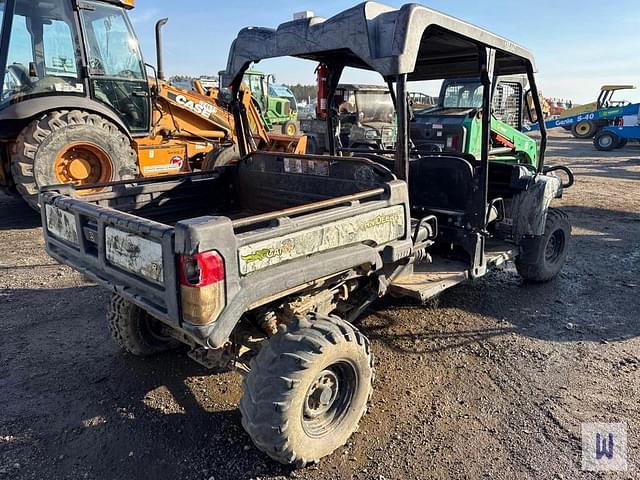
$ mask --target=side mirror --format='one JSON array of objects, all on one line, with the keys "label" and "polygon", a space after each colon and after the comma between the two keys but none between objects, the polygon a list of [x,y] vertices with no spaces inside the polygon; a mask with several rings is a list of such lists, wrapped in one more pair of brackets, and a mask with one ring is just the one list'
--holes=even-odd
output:
[{"label": "side mirror", "polygon": [[524,97],[525,99],[525,110],[527,118],[530,123],[537,123],[538,119],[537,120],[537,115],[535,109],[533,98],[531,90],[527,90]]}]

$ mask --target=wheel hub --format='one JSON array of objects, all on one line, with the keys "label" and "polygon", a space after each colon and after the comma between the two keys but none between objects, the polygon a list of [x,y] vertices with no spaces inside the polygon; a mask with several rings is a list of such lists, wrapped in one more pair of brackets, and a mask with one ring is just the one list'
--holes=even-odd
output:
[{"label": "wheel hub", "polygon": [[589,125],[584,123],[582,123],[577,125],[576,130],[581,134],[586,134],[589,130]]},{"label": "wheel hub", "polygon": [[[68,146],[59,153],[55,160],[54,170],[57,180],[61,183],[71,183],[77,185],[83,185],[99,183],[103,183],[111,181],[113,172],[113,166],[108,154],[101,148],[96,145],[88,143],[75,143]],[[83,194],[92,193],[93,190],[82,191]]]},{"label": "wheel hub", "polygon": [[91,171],[91,167],[90,163],[86,160],[82,158],[73,158],[70,162],[68,168],[70,175],[74,178],[80,180],[86,180],[90,175]]},{"label": "wheel hub", "polygon": [[304,412],[306,417],[313,419],[318,417],[328,412],[331,408],[337,396],[339,389],[339,384],[336,376],[331,370],[323,370],[311,386],[306,396]]},{"label": "wheel hub", "polygon": [[613,142],[613,140],[611,136],[607,135],[603,135],[599,140],[600,145],[605,148],[607,148],[611,146]]},{"label": "wheel hub", "polygon": [[550,236],[547,242],[545,249],[545,260],[549,262],[555,261],[560,255],[564,247],[564,242],[565,240],[563,232],[559,230],[557,230]]}]

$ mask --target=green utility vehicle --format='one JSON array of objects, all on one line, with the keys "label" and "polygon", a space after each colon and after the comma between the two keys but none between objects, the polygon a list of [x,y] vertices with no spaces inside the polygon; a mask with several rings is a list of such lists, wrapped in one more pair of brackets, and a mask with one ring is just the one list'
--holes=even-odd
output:
[{"label": "green utility vehicle", "polygon": [[[450,79],[443,82],[437,106],[431,108],[414,111],[410,131],[411,139],[415,148],[423,151],[467,153],[479,160],[482,150],[482,115],[483,83],[478,79]],[[498,80],[492,103],[490,159],[494,161],[504,161],[527,165],[534,169],[537,168],[537,146],[535,140],[520,132],[522,125],[522,109],[524,94],[521,83],[506,78]]]},{"label": "green utility vehicle", "polygon": [[[374,385],[373,348],[354,323],[375,300],[387,294],[425,300],[452,286],[487,274],[491,269],[512,259],[523,279],[546,282],[557,276],[566,261],[571,229],[567,215],[550,206],[572,182],[563,183],[543,161],[547,135],[542,125],[536,168],[518,161],[496,161],[492,156],[490,116],[480,117],[481,146],[477,158],[467,153],[422,150],[410,144],[410,82],[462,77],[481,79],[483,112],[491,110],[494,78],[511,74],[527,74],[538,118],[542,118],[531,53],[512,42],[460,20],[412,3],[397,9],[369,1],[327,19],[315,18],[288,22],[276,29],[251,27],[240,31],[231,49],[224,80],[230,86],[241,160],[212,170],[179,177],[107,184],[107,191],[80,198],[77,191],[88,187],[58,186],[41,193],[43,232],[48,254],[78,270],[113,292],[107,320],[115,342],[132,355],[149,355],[186,344],[192,358],[209,367],[241,369],[246,375],[240,408],[243,425],[257,447],[275,460],[300,466],[317,461],[347,442],[367,409]],[[398,132],[393,161],[388,150],[370,150],[359,156],[344,157],[336,137],[331,134],[329,156],[254,151],[241,85],[247,68],[263,59],[290,56],[326,64],[330,111],[343,70],[349,66],[379,72],[393,94]],[[327,117],[327,132],[337,132],[331,115]]]},{"label": "green utility vehicle", "polygon": [[297,123],[297,103],[295,97],[288,88],[281,85],[273,85],[273,75],[268,75],[262,72],[255,70],[249,70],[245,73],[244,80],[250,90],[259,108],[266,126],[269,131],[273,130],[274,125],[281,125],[282,133],[291,136],[296,135],[298,131]]}]

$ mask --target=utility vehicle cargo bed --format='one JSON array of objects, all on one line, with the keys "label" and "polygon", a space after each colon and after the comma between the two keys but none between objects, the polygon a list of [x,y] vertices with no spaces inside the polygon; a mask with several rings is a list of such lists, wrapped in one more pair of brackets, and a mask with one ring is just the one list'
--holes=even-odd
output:
[{"label": "utility vehicle cargo bed", "polygon": [[[214,172],[152,181],[123,182],[107,185],[103,193],[82,197],[70,186],[54,188],[41,194],[44,233],[47,251],[56,259],[73,267],[120,294],[166,322],[181,326],[201,342],[217,347],[224,342],[240,316],[251,305],[319,278],[362,265],[374,270],[382,265],[381,253],[386,247],[392,256],[408,255],[411,251],[408,224],[408,196],[405,182],[398,182],[387,169],[365,159],[268,154],[260,152],[248,156],[237,165]],[[185,323],[180,291],[185,288],[178,271],[181,259],[212,251],[222,259],[224,271],[224,308],[214,322],[202,327]]]}]

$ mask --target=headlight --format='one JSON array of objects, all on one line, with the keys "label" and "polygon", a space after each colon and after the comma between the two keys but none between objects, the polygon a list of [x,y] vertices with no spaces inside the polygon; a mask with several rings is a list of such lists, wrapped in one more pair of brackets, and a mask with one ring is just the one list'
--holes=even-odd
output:
[{"label": "headlight", "polygon": [[56,237],[74,245],[79,246],[78,234],[75,216],[68,212],[60,209],[49,204],[46,204],[45,208],[46,216],[46,227],[49,233]]},{"label": "headlight", "polygon": [[365,136],[366,139],[375,139],[379,138],[380,135],[379,134],[376,130],[371,129],[366,131]]}]

